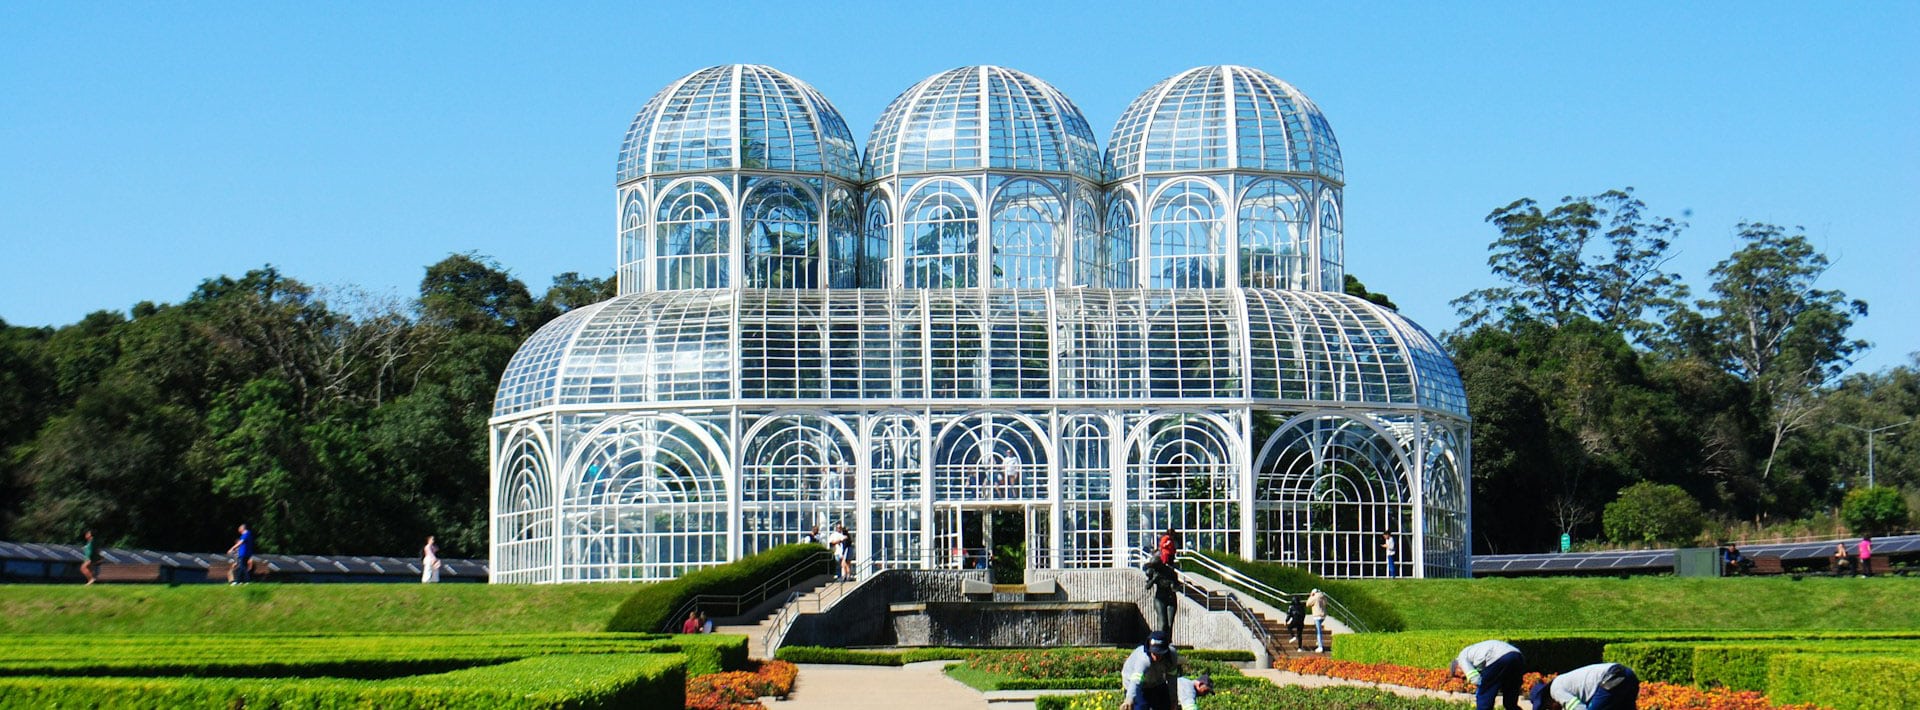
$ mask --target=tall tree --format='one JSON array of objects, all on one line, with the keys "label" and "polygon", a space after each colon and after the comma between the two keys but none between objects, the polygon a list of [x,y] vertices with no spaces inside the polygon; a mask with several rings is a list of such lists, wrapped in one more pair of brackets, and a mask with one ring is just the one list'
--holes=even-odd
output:
[{"label": "tall tree", "polygon": [[1693,348],[1752,385],[1764,411],[1770,439],[1761,478],[1771,477],[1777,456],[1788,437],[1812,424],[1820,402],[1820,389],[1838,377],[1870,344],[1847,336],[1855,318],[1868,314],[1865,301],[1848,299],[1842,291],[1815,288],[1829,266],[1827,258],[1812,246],[1800,227],[1791,232],[1776,225],[1743,222],[1737,229],[1745,245],[1711,270],[1713,297],[1698,302],[1699,314],[1677,313],[1678,332]]},{"label": "tall tree", "polygon": [[1489,264],[1502,286],[1472,291],[1453,302],[1467,331],[1484,323],[1536,319],[1558,327],[1576,318],[1588,318],[1627,335],[1631,341],[1647,346],[1662,339],[1665,314],[1682,305],[1688,289],[1676,277],[1665,270],[1672,242],[1685,226],[1669,218],[1648,218],[1644,204],[1628,187],[1589,197],[1566,197],[1554,208],[1544,211],[1532,198],[1518,200],[1487,215],[1500,233],[1489,246]]}]

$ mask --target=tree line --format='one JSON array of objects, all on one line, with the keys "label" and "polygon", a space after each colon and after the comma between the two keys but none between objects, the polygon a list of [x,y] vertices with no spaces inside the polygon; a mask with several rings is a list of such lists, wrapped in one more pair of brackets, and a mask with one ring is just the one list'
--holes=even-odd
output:
[{"label": "tree line", "polygon": [[539,298],[497,263],[463,253],[427,267],[416,296],[405,298],[310,286],[271,267],[205,280],[180,304],[137,303],[128,313],[101,311],[58,329],[0,325],[0,539],[73,542],[88,528],[107,544],[175,550],[225,550],[239,521],[253,524],[266,551],[413,555],[430,533],[450,555],[485,556],[487,547],[487,423],[500,374],[522,340],[563,311],[613,296],[613,280],[562,273]]},{"label": "tree line", "polygon": [[[436,534],[449,555],[486,555],[487,423],[500,374],[522,341],[560,313],[613,296],[614,280],[562,273],[538,296],[499,264],[474,254],[456,254],[427,267],[417,293],[405,298],[307,285],[270,267],[206,280],[183,302],[98,312],[61,328],[0,326],[0,540],[72,541],[90,527],[108,544],[184,550],[225,549],[236,522],[254,523],[267,551],[412,555],[425,535]],[[1820,283],[1829,263],[1799,228],[1743,222],[1738,249],[1717,263],[1699,295],[1667,266],[1685,223],[1652,215],[1630,189],[1564,199],[1551,207],[1526,198],[1492,211],[1489,265],[1499,284],[1456,299],[1463,325],[1443,336],[1465,383],[1473,418],[1474,548],[1480,553],[1546,550],[1565,532],[1581,540],[1682,541],[1705,521],[1764,523],[1827,517],[1866,482],[1866,436],[1861,431],[1920,417],[1920,358],[1877,373],[1847,373],[1869,346],[1848,333],[1868,305]],[[1876,483],[1892,491],[1920,488],[1919,423],[1875,436]],[[1347,292],[1393,308],[1392,301],[1348,276]]]},{"label": "tree line", "polygon": [[[1667,268],[1685,223],[1651,214],[1630,188],[1562,200],[1551,207],[1525,198],[1490,212],[1489,266],[1500,285],[1471,292],[1454,301],[1463,325],[1445,338],[1466,385],[1473,418],[1474,547],[1478,553],[1536,551],[1552,547],[1563,532],[1577,539],[1685,543],[1709,523],[1772,523],[1832,516],[1848,495],[1866,496],[1867,430],[1920,417],[1920,358],[1878,373],[1846,373],[1870,345],[1848,334],[1869,306],[1821,283],[1830,263],[1801,229],[1750,221],[1737,225],[1738,248],[1714,265],[1700,294]],[[1875,440],[1876,483],[1901,504],[1898,512],[1858,521],[1857,528],[1898,529],[1907,508],[1897,491],[1920,484],[1919,425],[1882,431]],[[1662,527],[1635,518],[1685,517],[1691,507],[1693,521]]]}]

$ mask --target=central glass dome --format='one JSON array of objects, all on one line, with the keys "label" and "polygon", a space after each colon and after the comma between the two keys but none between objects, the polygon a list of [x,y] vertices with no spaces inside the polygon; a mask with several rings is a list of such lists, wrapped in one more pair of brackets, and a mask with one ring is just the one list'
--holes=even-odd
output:
[{"label": "central glass dome", "polygon": [[1100,156],[1093,133],[1079,109],[1052,85],[1025,73],[998,66],[981,65],[953,69],[925,79],[896,97],[878,120],[868,142],[865,169],[869,180],[904,174],[988,169],[1073,174],[1098,183],[1102,179]]}]

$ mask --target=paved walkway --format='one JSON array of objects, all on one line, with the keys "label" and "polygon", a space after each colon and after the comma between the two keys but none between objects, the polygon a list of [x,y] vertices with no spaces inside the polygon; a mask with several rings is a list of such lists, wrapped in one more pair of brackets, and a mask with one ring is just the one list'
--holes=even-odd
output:
[{"label": "paved walkway", "polygon": [[[930,661],[898,667],[820,664],[801,664],[795,689],[787,701],[770,706],[774,710],[893,710],[900,707],[915,710],[1018,710],[1031,709],[1034,691],[982,693],[949,677],[941,671],[951,661]],[[1376,688],[1407,697],[1420,697],[1469,702],[1473,696],[1267,669],[1244,669],[1247,675],[1266,679],[1278,685],[1293,685],[1313,688],[1344,685]]]}]

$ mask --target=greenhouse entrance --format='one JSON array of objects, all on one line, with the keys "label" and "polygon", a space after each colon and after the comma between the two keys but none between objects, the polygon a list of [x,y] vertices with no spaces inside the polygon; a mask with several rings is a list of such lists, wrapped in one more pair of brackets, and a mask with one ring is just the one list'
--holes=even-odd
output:
[{"label": "greenhouse entrance", "polygon": [[950,566],[961,569],[990,569],[995,584],[1016,584],[1025,582],[1025,569],[1047,567],[1049,562],[1047,551],[1048,506],[1041,504],[1002,505],[945,506],[937,517],[941,528],[941,548],[951,555]]}]

